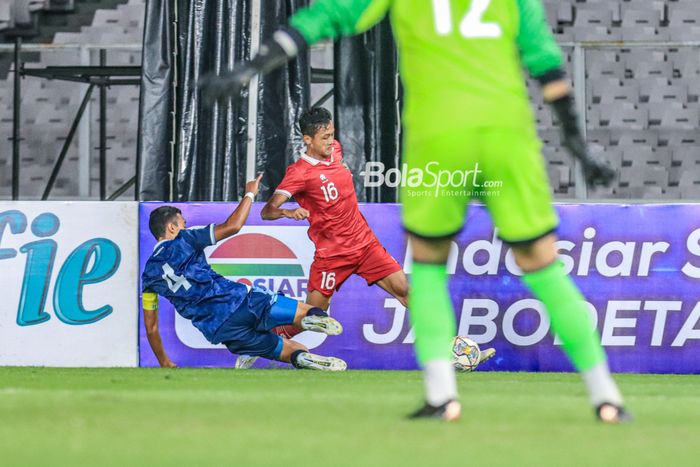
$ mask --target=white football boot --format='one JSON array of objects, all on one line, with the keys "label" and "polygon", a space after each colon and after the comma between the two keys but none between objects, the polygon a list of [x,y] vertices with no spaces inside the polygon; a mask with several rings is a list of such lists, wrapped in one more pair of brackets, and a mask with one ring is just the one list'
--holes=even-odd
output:
[{"label": "white football boot", "polygon": [[324,371],[333,371],[331,372],[344,371],[347,369],[347,363],[339,358],[322,356],[310,353],[311,352],[303,352],[298,355],[296,362],[298,368],[303,368]]},{"label": "white football boot", "polygon": [[490,359],[495,356],[496,352],[497,351],[493,348],[486,348],[488,349],[481,350],[480,353],[478,365],[482,364]]},{"label": "white football boot", "polygon": [[323,316],[313,315],[311,316],[305,316],[301,321],[301,325],[304,330],[318,332],[333,336],[341,334],[343,330],[342,325],[336,320],[328,316]]},{"label": "white football boot", "polygon": [[254,363],[256,362],[259,357],[255,356],[239,355],[235,363],[234,368],[237,369],[247,369],[251,368]]}]

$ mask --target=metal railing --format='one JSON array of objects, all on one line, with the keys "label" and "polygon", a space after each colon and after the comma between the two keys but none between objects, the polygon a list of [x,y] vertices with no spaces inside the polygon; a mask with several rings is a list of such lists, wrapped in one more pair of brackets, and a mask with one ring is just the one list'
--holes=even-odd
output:
[{"label": "metal railing", "polygon": [[[107,87],[119,85],[140,85],[140,67],[110,67],[106,65],[106,52],[141,52],[142,48],[141,44],[22,44],[19,37],[14,44],[0,44],[0,52],[13,52],[13,66],[12,72],[14,77],[13,90],[12,173],[12,199],[19,199],[20,169],[20,143],[22,139],[20,133],[21,117],[22,77],[29,76],[82,83],[88,85],[85,93],[42,195],[42,200],[49,197],[59,171],[75,135],[79,135],[78,177],[80,198],[90,197],[90,141],[92,120],[89,116],[89,103],[92,92],[95,87],[99,88],[100,130],[98,150],[100,155],[100,179],[99,198],[103,200],[116,199],[137,182],[136,174],[109,196],[106,191],[106,155]],[[22,54],[42,52],[65,52],[75,51],[78,65],[40,68],[36,67],[25,68],[22,59]],[[92,66],[94,54],[99,56],[99,66]],[[115,74],[123,79],[111,78]],[[128,73],[123,68],[129,68]]]}]

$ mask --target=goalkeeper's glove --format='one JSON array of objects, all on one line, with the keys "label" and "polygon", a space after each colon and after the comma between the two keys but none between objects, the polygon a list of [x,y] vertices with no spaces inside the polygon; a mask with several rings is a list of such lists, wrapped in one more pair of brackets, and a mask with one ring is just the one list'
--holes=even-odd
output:
[{"label": "goalkeeper's glove", "polygon": [[[563,138],[562,144],[581,164],[586,182],[589,187],[604,186],[609,186],[616,177],[616,172],[608,162],[590,153],[582,134],[578,115],[575,106],[575,101],[570,93],[549,102],[553,109],[561,125]],[[552,81],[565,78],[563,72],[556,70],[543,77],[539,78],[540,84],[545,85]]]},{"label": "goalkeeper's glove", "polygon": [[280,67],[307,47],[306,42],[299,32],[292,28],[284,28],[275,32],[272,38],[267,40],[262,43],[258,52],[251,61],[236,64],[233,69],[218,75],[214,73],[205,74],[197,81],[197,86],[201,91],[205,106],[211,106],[217,101],[232,97],[238,97],[243,89],[247,87],[253,77],[259,74],[264,74]]}]

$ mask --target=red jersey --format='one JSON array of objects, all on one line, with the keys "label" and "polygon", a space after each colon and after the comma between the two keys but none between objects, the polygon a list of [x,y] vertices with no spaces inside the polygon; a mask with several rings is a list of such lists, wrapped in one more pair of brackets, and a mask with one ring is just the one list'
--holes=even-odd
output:
[{"label": "red jersey", "polygon": [[333,153],[328,161],[320,161],[304,154],[294,163],[289,166],[284,178],[275,192],[296,200],[300,206],[309,211],[310,215],[308,219],[310,226],[308,234],[316,248],[316,257],[322,258],[340,255],[366,246],[376,238],[359,210],[351,171],[342,162],[342,149],[339,141],[334,141]]}]

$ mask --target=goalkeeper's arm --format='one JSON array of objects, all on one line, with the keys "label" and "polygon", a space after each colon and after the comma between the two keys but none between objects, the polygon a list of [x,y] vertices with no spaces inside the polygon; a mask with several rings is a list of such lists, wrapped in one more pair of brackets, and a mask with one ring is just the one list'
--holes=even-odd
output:
[{"label": "goalkeeper's arm", "polygon": [[563,139],[562,144],[581,164],[587,185],[594,187],[599,185],[608,186],[614,180],[616,173],[606,162],[593,156],[588,150],[587,144],[583,136],[581,123],[576,109],[575,100],[572,95],[572,90],[562,69],[557,68],[536,78],[541,83],[544,100],[551,105],[561,125]]},{"label": "goalkeeper's arm", "polygon": [[308,46],[321,40],[356,34],[365,31],[378,22],[384,17],[393,0],[317,0],[290,18],[290,26],[278,29],[270,39],[263,42],[257,54],[248,62],[237,64],[233,70],[218,75],[212,74],[204,76],[198,81],[205,103],[210,104],[218,100],[239,95],[242,89],[246,87],[254,76],[266,73],[282,66],[289,60],[305,50]]},{"label": "goalkeeper's arm", "polygon": [[562,53],[552,34],[544,12],[541,0],[517,0],[520,18],[520,28],[517,40],[522,62],[529,71],[541,84],[544,98],[552,107],[562,127],[563,144],[575,158],[581,162],[586,182],[589,186],[608,185],[614,179],[615,173],[609,165],[591,155],[588,150],[582,131],[582,127],[570,86],[563,69]]}]

